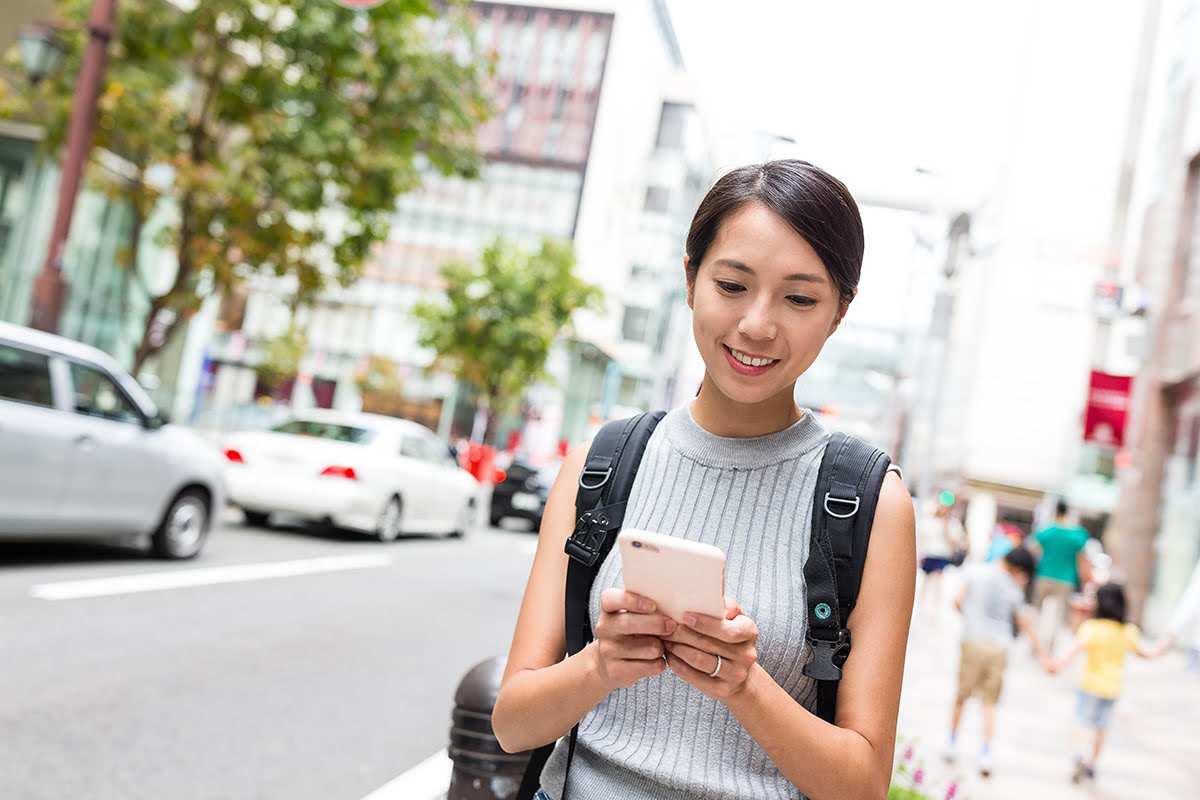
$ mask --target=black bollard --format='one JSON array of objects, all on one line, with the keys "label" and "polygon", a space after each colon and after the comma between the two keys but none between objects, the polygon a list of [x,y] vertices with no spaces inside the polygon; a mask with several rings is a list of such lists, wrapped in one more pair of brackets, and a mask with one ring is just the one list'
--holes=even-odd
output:
[{"label": "black bollard", "polygon": [[508,800],[515,797],[532,751],[510,754],[502,750],[492,729],[491,718],[506,661],[506,657],[498,656],[479,663],[465,674],[456,691],[448,753],[453,765],[447,800]]}]

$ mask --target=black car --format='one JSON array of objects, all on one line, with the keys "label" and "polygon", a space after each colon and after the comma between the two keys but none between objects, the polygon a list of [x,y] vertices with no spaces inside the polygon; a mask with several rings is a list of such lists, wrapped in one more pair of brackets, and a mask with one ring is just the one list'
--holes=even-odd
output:
[{"label": "black car", "polygon": [[517,518],[531,521],[535,531],[539,528],[547,498],[559,467],[558,462],[538,468],[524,461],[515,461],[504,470],[505,474],[503,481],[496,483],[493,488],[490,510],[490,523],[497,527],[504,518]]}]

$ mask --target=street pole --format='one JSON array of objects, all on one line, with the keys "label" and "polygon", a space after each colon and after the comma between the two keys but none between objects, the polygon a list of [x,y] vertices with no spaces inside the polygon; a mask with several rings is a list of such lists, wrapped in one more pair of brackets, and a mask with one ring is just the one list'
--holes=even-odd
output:
[{"label": "street pole", "polygon": [[68,236],[83,170],[89,155],[96,114],[96,103],[106,66],[108,43],[114,32],[116,0],[94,0],[88,27],[89,37],[77,80],[69,125],[55,220],[43,268],[34,282],[30,326],[48,332],[57,332],[68,286],[62,274],[62,255]]}]

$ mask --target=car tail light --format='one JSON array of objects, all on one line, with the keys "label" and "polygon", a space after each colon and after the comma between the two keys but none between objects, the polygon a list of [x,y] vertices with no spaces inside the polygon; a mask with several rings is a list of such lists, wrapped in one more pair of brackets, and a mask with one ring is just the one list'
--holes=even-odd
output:
[{"label": "car tail light", "polygon": [[351,480],[357,480],[357,474],[353,467],[345,466],[335,465],[325,468],[321,473],[322,476],[345,478]]},{"label": "car tail light", "polygon": [[234,463],[245,463],[245,459],[239,450],[231,448],[224,450],[224,454],[227,460]]}]

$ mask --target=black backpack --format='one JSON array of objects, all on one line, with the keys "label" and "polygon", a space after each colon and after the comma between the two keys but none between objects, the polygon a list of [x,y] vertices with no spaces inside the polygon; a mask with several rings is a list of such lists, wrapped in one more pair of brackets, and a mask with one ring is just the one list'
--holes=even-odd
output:
[{"label": "black backpack", "polygon": [[[856,602],[879,490],[891,462],[887,454],[853,437],[835,431],[827,443],[818,474],[813,506],[812,539],[804,571],[807,590],[808,641],[814,656],[802,671],[817,681],[817,715],[833,723],[840,671],[850,651],[850,635],[844,624]],[[566,640],[568,656],[580,652],[592,639],[587,603],[595,575],[622,527],[626,504],[640,461],[654,429],[667,412],[657,411],[605,423],[594,439],[580,477],[576,500],[577,523],[564,548],[570,557],[566,581]],[[541,772],[555,744],[551,743],[534,750],[516,799],[531,800],[540,783]],[[578,731],[577,724],[569,734],[567,770],[568,776]]]}]

